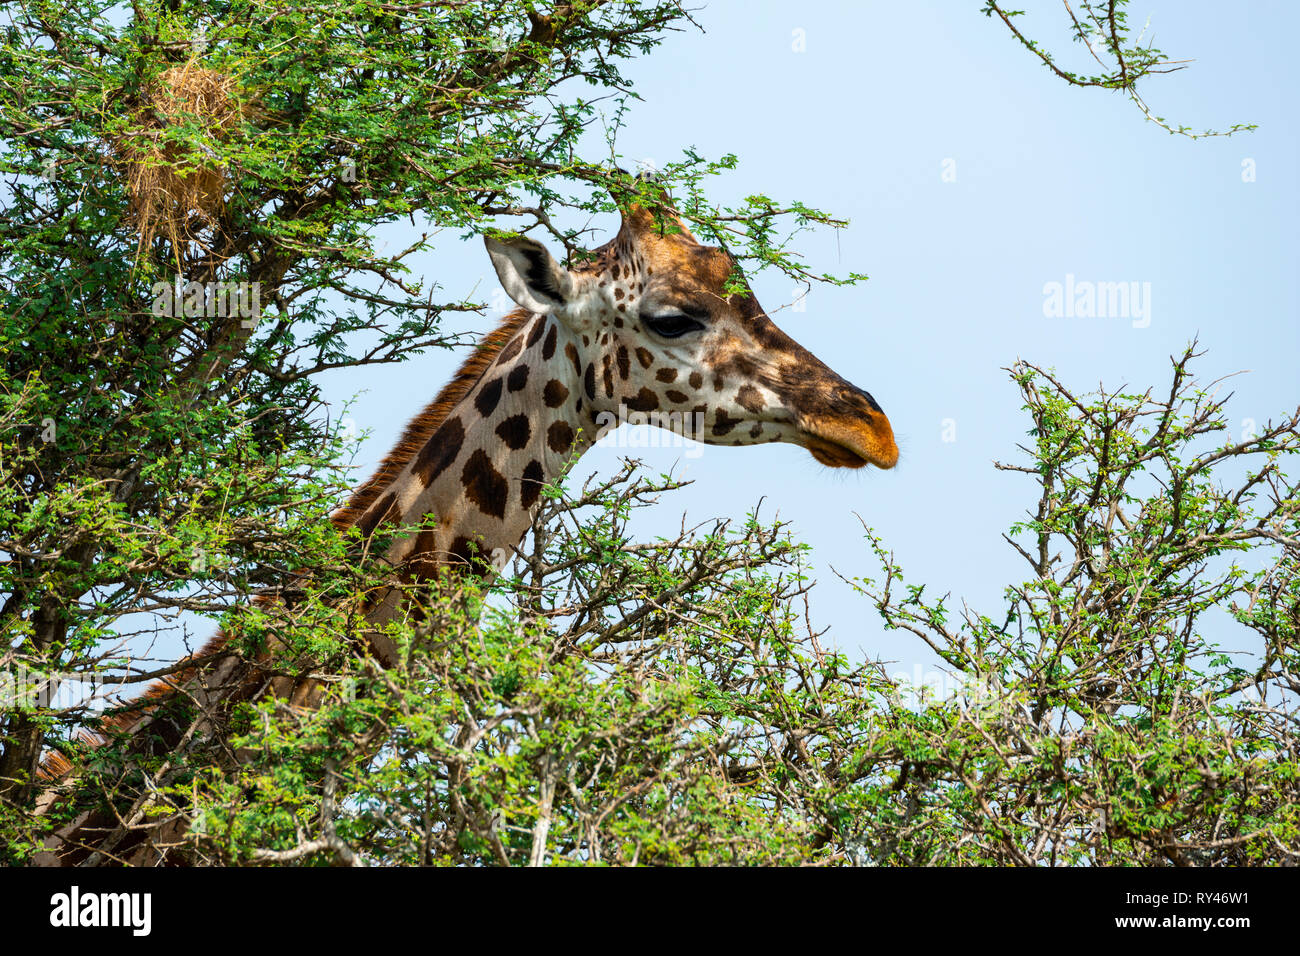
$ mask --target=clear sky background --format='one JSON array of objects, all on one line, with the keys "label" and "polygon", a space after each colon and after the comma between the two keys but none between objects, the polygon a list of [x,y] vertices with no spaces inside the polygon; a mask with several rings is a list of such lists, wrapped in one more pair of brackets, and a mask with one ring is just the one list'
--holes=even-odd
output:
[{"label": "clear sky background", "polygon": [[[1021,358],[1056,369],[1073,387],[1169,388],[1169,358],[1197,335],[1207,354],[1193,367],[1203,382],[1240,370],[1228,410],[1237,429],[1293,409],[1300,398],[1300,326],[1297,322],[1297,81],[1293,66],[1300,7],[1292,3],[1133,2],[1129,17],[1172,59],[1194,58],[1187,70],[1148,80],[1142,92],[1155,114],[1200,129],[1257,122],[1257,131],[1197,142],[1159,130],[1119,93],[1072,88],[1052,75],[974,2],[727,2],[704,3],[696,17],[705,31],[681,33],[627,68],[639,94],[619,143],[623,159],[668,162],[692,145],[706,155],[738,154],[741,167],[709,186],[715,201],[735,201],[753,192],[802,201],[851,220],[848,230],[803,235],[797,245],[815,271],[866,272],[871,280],[851,288],[813,288],[802,313],[790,310],[794,283],[770,271],[752,280],[758,299],[793,337],[881,402],[900,440],[902,459],[894,471],[828,471],[795,445],[707,449],[690,459],[678,448],[593,448],[575,477],[612,469],[619,454],[640,457],[652,475],[676,465],[696,483],[640,516],[634,529],[646,538],[721,515],[740,519],[761,499],[814,548],[813,624],[831,628],[827,641],[853,654],[892,660],[891,672],[930,668],[932,656],[911,636],[885,633],[871,604],[835,577],[876,573],[854,512],[881,533],[910,578],[995,616],[1003,588],[1028,570],[1000,536],[1035,500],[1028,478],[994,470],[992,460],[1013,461],[1029,424],[1004,367]],[[357,458],[360,481],[465,355],[436,352],[400,367],[347,370],[325,379],[327,399],[338,407],[360,392],[349,414],[368,435]],[[1149,320],[1044,316],[1044,285],[1078,281],[1150,283]],[[445,234],[417,267],[444,299],[489,298],[498,285],[481,243]],[[1020,25],[1080,72],[1095,72],[1084,48],[1069,42],[1060,3],[1027,1]],[[1244,160],[1252,160],[1256,180],[1243,181]],[[611,219],[597,243],[618,227]]]}]

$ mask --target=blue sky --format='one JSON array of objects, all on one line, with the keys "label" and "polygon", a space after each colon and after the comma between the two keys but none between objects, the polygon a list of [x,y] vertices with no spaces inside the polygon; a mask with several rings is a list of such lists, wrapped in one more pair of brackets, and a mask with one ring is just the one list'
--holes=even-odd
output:
[{"label": "blue sky", "polygon": [[[776,310],[794,298],[794,283],[770,271],[752,279],[757,298],[792,336],[882,403],[899,438],[903,458],[892,472],[831,472],[795,446],[711,447],[688,459],[680,448],[595,448],[582,460],[577,476],[611,469],[620,454],[636,454],[653,474],[676,465],[696,484],[666,498],[634,526],[644,538],[676,530],[682,518],[741,517],[761,499],[814,548],[813,623],[831,628],[827,641],[851,653],[899,662],[891,671],[929,667],[932,659],[913,637],[884,633],[873,607],[835,577],[875,573],[854,513],[879,531],[914,583],[924,583],[995,615],[1003,586],[1023,578],[1023,562],[999,537],[1034,501],[1029,480],[993,469],[992,460],[1012,461],[1028,424],[1004,367],[1021,358],[1056,369],[1075,388],[1168,386],[1169,358],[1196,335],[1207,352],[1194,368],[1203,382],[1240,370],[1228,410],[1237,427],[1294,409],[1298,400],[1296,82],[1291,63],[1300,8],[1283,3],[1164,2],[1132,4],[1130,16],[1171,59],[1194,58],[1188,69],[1149,80],[1142,93],[1155,114],[1200,129],[1256,122],[1257,131],[1195,141],[1161,131],[1118,93],[1072,88],[1053,76],[973,2],[708,3],[696,15],[705,32],[680,33],[627,70],[644,101],[634,104],[618,146],[625,159],[669,162],[691,146],[710,156],[736,152],[741,167],[711,184],[711,197],[726,203],[753,192],[798,199],[851,220],[849,229],[803,235],[796,245],[815,270],[868,273],[871,280],[850,288],[814,287],[802,312]],[[360,479],[463,357],[444,352],[395,368],[348,370],[326,380],[328,400],[341,403],[363,390],[350,415],[371,433],[359,451]],[[1046,317],[1044,286],[1072,281],[1139,283],[1149,314],[1131,318]],[[497,285],[481,243],[446,236],[419,264],[447,298],[490,295]],[[1068,42],[1057,3],[1027,3],[1022,26],[1088,73],[1085,50]]]}]

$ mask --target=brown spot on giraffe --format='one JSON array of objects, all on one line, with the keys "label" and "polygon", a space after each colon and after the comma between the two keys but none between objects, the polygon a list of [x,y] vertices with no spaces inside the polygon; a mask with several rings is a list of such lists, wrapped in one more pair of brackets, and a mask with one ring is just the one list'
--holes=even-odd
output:
[{"label": "brown spot on giraffe", "polygon": [[492,568],[491,551],[486,546],[482,539],[463,535],[455,537],[448,553],[449,563],[461,564],[466,565],[479,574],[487,574]]},{"label": "brown spot on giraffe", "polygon": [[445,422],[424,444],[412,463],[412,471],[426,486],[434,482],[446,468],[454,462],[459,454],[466,436],[464,427],[459,417],[452,417]]},{"label": "brown spot on giraffe", "polygon": [[569,390],[563,383],[556,379],[550,379],[544,389],[543,393],[543,397],[545,404],[548,408],[559,408],[569,396]]},{"label": "brown spot on giraffe", "polygon": [[766,404],[758,390],[749,384],[745,384],[740,387],[737,394],[736,400],[739,405],[748,411],[755,413],[760,412]]},{"label": "brown spot on giraffe", "polygon": [[484,385],[475,399],[473,404],[483,418],[490,416],[495,409],[500,399],[502,392],[502,381],[499,376]]},{"label": "brown spot on giraffe", "polygon": [[740,423],[742,419],[730,417],[723,409],[719,408],[715,410],[715,420],[711,429],[712,435],[721,437],[729,434],[736,425]]},{"label": "brown spot on giraffe", "polygon": [[424,529],[417,534],[403,567],[403,578],[408,581],[427,581],[436,577],[447,556],[438,550],[437,535],[433,529]]},{"label": "brown spot on giraffe", "polygon": [[505,477],[497,471],[487,453],[481,448],[474,451],[467,461],[461,475],[461,480],[466,498],[485,514],[498,518],[504,518],[508,489]]},{"label": "brown spot on giraffe", "polygon": [[539,461],[532,459],[524,470],[520,482],[520,507],[526,510],[531,509],[538,500],[545,481],[545,474]]},{"label": "brown spot on giraffe", "polygon": [[522,351],[524,343],[523,339],[519,337],[515,337],[503,348],[495,363],[500,366],[506,366]]},{"label": "brown spot on giraffe", "polygon": [[549,428],[547,434],[547,440],[549,448],[556,453],[564,453],[568,452],[573,442],[575,434],[570,424],[562,420],[553,423]]},{"label": "brown spot on giraffe", "polygon": [[524,414],[517,414],[505,419],[497,425],[495,432],[510,450],[520,450],[526,446],[531,435],[531,426],[528,416]]},{"label": "brown spot on giraffe", "polygon": [[657,394],[649,388],[643,386],[636,396],[624,399],[629,411],[648,412],[659,408],[660,404]]},{"label": "brown spot on giraffe", "polygon": [[507,387],[510,392],[517,392],[523,390],[526,386],[530,370],[528,364],[520,363],[512,369],[507,377]]},{"label": "brown spot on giraffe", "polygon": [[392,519],[397,513],[395,508],[397,497],[395,492],[390,492],[376,504],[371,507],[354,525],[360,530],[363,537],[369,537],[379,524]]}]

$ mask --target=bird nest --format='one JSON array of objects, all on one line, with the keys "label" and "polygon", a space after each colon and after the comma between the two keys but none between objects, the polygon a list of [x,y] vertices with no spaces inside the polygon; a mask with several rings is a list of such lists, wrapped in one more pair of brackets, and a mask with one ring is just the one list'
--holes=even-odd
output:
[{"label": "bird nest", "polygon": [[172,255],[179,261],[191,242],[210,250],[212,237],[220,233],[220,217],[225,205],[230,173],[217,148],[250,112],[250,106],[237,95],[237,82],[234,76],[190,63],[164,71],[143,87],[128,130],[114,140],[114,151],[126,177],[129,221],[139,237],[137,256],[160,235],[172,245]]}]

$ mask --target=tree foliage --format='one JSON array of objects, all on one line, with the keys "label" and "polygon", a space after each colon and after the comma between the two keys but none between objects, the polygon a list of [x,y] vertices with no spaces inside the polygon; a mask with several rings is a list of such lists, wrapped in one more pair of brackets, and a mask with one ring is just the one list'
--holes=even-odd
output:
[{"label": "tree foliage", "polygon": [[1081,0],[1077,14],[1068,1],[1064,3],[1070,39],[1084,48],[1090,60],[1088,69],[1101,69],[1102,73],[1084,73],[1063,66],[1061,57],[1020,27],[1016,18],[1023,17],[1027,11],[1006,9],[994,0],[988,0],[981,11],[987,18],[998,17],[1018,43],[1033,54],[1053,75],[1073,86],[1113,90],[1125,94],[1148,120],[1171,134],[1187,136],[1192,139],[1230,135],[1258,128],[1253,124],[1237,123],[1222,131],[1207,130],[1197,131],[1154,114],[1138,91],[1138,84],[1147,77],[1184,70],[1190,61],[1169,59],[1154,43],[1149,19],[1135,37],[1128,16],[1128,0]]},{"label": "tree foliage", "polygon": [[1300,449],[1300,409],[1235,442],[1215,389],[1190,379],[1191,348],[1175,361],[1168,395],[1109,393],[1078,397],[1051,373],[1023,361],[1011,369],[1031,421],[1023,462],[997,467],[1031,476],[1035,504],[1004,538],[1030,566],[1030,577],[1005,589],[1005,607],[988,615],[964,606],[958,621],[946,601],[910,584],[876,536],[867,539],[884,567],[884,579],[860,581],[888,627],[910,630],[952,667],[962,689],[952,700],[928,702],[897,778],[887,856],[900,861],[1160,865],[1295,863],[1300,837],[1300,765],[1297,761],[1297,636],[1300,620],[1300,485],[1284,469]]}]

